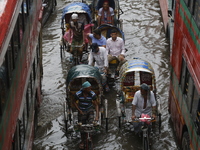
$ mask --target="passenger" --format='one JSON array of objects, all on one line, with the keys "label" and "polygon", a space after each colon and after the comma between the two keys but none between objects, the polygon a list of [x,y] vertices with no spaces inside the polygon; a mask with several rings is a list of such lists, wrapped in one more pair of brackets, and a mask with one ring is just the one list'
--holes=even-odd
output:
[{"label": "passenger", "polygon": [[[97,98],[96,94],[91,90],[91,84],[87,81],[82,84],[82,88],[77,92],[76,91],[74,105],[75,107],[78,111],[78,121],[82,123],[83,124],[89,124],[93,123],[94,119],[94,107],[96,111],[96,115],[95,120],[97,121],[99,118],[99,109],[98,105]],[[80,149],[84,149],[84,133],[81,133],[81,143],[80,141],[79,147]]]},{"label": "passenger", "polygon": [[[98,0],[97,6],[96,9],[98,10],[103,6],[103,2],[106,0]],[[108,0],[109,4],[109,6],[113,8],[115,11],[115,1],[113,0]]]},{"label": "passenger", "polygon": [[110,90],[108,85],[107,84],[107,79],[106,75],[107,77],[108,62],[106,49],[103,47],[99,47],[97,43],[92,43],[91,48],[92,46],[92,50],[89,55],[89,63],[87,64],[92,65],[93,65],[94,60],[95,61],[95,65],[94,66],[98,68],[100,73],[101,73],[102,77],[102,84],[105,89],[105,91],[109,92],[108,91]]},{"label": "passenger", "polygon": [[109,4],[107,0],[105,2],[104,0],[103,7],[99,9],[98,14],[98,26],[100,26],[102,24],[110,24],[114,25],[114,12],[113,8],[109,7]]},{"label": "passenger", "polygon": [[87,36],[90,42],[90,44],[95,43],[99,44],[97,45],[99,46],[106,47],[106,38],[102,35],[101,34],[101,30],[99,29],[95,29],[93,32],[93,34],[89,33],[88,32]]},{"label": "passenger", "polygon": [[121,67],[127,60],[125,59],[125,55],[124,40],[122,38],[118,37],[117,32],[117,30],[116,29],[112,29],[111,32],[111,37],[107,39],[106,46],[107,51],[108,55],[108,62],[111,62],[113,60],[118,60],[119,62],[119,64],[116,71],[115,76],[118,77],[119,75],[119,71]]},{"label": "passenger", "polygon": [[[80,45],[84,46],[85,45],[84,36],[84,24],[80,22],[78,22],[78,14],[74,13],[73,13],[71,17],[72,20],[70,22],[70,29],[73,31],[69,33],[73,34],[72,43],[70,43],[71,46],[70,53],[74,54],[73,53],[76,47],[75,46],[82,46]],[[80,47],[78,50],[78,54],[80,57],[80,62],[82,58],[82,55],[83,47]],[[68,36],[71,37],[71,35]]]},{"label": "passenger", "polygon": [[[152,118],[156,118],[156,101],[154,95],[154,94],[151,90],[150,92],[150,87],[145,83],[144,83],[140,86],[140,90],[135,93],[132,103],[132,120],[133,120],[137,117],[141,117],[142,114],[148,115],[154,117]],[[141,123],[135,123],[134,126],[134,131],[138,132],[140,131],[140,127]]]},{"label": "passenger", "polygon": [[86,18],[86,13],[82,13],[78,15],[78,21],[84,23],[84,25],[88,24],[87,17]]}]

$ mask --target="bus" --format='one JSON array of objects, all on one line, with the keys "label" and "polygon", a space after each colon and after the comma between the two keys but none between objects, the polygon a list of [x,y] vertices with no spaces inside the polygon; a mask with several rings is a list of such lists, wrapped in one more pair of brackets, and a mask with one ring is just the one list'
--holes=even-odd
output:
[{"label": "bus", "polygon": [[42,14],[42,0],[4,0],[0,2],[0,150],[27,150],[32,149],[32,145],[34,137],[35,130],[37,123],[37,114],[38,108],[41,102],[41,94],[42,65],[42,36],[41,32]]},{"label": "bus", "polygon": [[178,144],[180,145],[182,150],[200,150],[200,0],[172,0],[173,11],[171,15],[174,28],[173,29],[173,36],[172,47],[170,57],[170,62],[171,66],[170,75],[169,100],[169,111],[172,122],[172,125],[176,135]]}]

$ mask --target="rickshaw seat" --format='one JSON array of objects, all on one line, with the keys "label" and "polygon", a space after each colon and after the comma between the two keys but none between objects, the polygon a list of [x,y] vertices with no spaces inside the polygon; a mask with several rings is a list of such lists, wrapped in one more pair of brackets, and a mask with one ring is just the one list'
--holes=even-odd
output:
[{"label": "rickshaw seat", "polygon": [[[72,108],[76,108],[75,107],[73,103],[74,99],[75,101],[74,96],[77,91],[75,90],[73,91],[68,92],[70,93],[70,104]],[[98,103],[102,103],[100,101],[99,94],[100,94],[99,90],[91,90],[96,93],[97,97],[97,99]]]},{"label": "rickshaw seat", "polygon": [[118,60],[116,59],[113,60],[108,63],[111,64],[117,64],[118,62]]},{"label": "rickshaw seat", "polygon": [[139,90],[140,88],[140,86],[125,86],[124,85],[123,90],[125,94],[125,102],[132,102],[132,101],[134,97],[135,92]]}]

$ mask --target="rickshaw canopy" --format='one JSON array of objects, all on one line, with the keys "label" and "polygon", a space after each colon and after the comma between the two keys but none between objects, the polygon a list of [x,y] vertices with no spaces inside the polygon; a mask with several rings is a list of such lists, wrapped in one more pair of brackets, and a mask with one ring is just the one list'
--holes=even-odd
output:
[{"label": "rickshaw canopy", "polygon": [[123,100],[126,102],[130,102],[133,100],[135,92],[140,89],[140,85],[143,83],[145,83],[150,86],[150,89],[155,92],[156,92],[156,87],[155,76],[154,71],[150,63],[146,61],[139,58],[135,58],[132,60],[130,60],[124,63],[121,68],[119,74],[121,86],[121,90],[123,93]]},{"label": "rickshaw canopy", "polygon": [[[121,37],[125,42],[124,33],[120,28],[119,28],[110,24],[103,24],[99,26],[98,29],[101,29],[102,34],[107,38],[112,37],[110,36],[111,32],[112,29],[116,29],[118,32],[118,36]],[[107,33],[104,32],[105,30],[106,32]]]},{"label": "rickshaw canopy", "polygon": [[[123,76],[127,73],[129,72],[138,71],[147,72],[153,74],[154,74],[154,71],[150,63],[139,58],[135,58],[132,60],[130,60],[124,63],[120,71],[120,75]],[[122,78],[121,79],[122,81]]]},{"label": "rickshaw canopy", "polygon": [[101,74],[100,74],[98,69],[94,67],[89,65],[81,64],[82,65],[78,65],[71,68],[68,73],[66,81],[67,87],[72,80],[73,82],[73,79],[78,78],[95,78],[99,85],[101,85]]},{"label": "rickshaw canopy", "polygon": [[91,21],[92,17],[91,19],[91,11],[88,5],[84,3],[78,2],[74,3],[71,3],[66,6],[63,10],[62,17],[62,19],[64,19],[66,14],[75,13],[86,13]]}]

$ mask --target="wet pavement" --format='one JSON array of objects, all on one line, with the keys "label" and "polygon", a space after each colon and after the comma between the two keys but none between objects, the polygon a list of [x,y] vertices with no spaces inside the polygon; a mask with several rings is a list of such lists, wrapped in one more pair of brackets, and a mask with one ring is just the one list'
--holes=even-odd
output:
[{"label": "wet pavement", "polygon": [[[160,9],[158,0],[139,0],[135,1],[129,0],[124,1],[120,1],[120,6],[124,13],[120,18],[123,20],[123,29],[125,36],[125,46],[128,50],[126,58],[129,60],[134,57],[139,57],[150,62],[155,72],[157,87],[157,91],[160,98],[162,109],[162,122],[161,133],[155,133],[152,143],[152,150],[178,150],[169,120],[168,107],[169,73],[169,45],[165,36],[162,19],[160,13]],[[70,68],[69,63],[69,55],[66,55],[65,61],[61,61],[59,43],[61,31],[60,27],[61,25],[61,20],[62,10],[68,2],[61,0],[57,0],[57,6],[55,11],[47,22],[43,29],[43,66],[44,72],[42,84],[43,100],[40,108],[37,134],[34,141],[34,150],[67,150],[78,149],[79,137],[71,138],[71,136],[66,137],[63,118],[63,104],[65,101],[66,96],[65,89],[66,88],[65,81],[68,69]],[[93,137],[94,150],[142,150],[142,140],[130,132],[123,129],[119,130],[115,101],[117,97],[116,94],[116,89],[114,86],[109,93],[105,94],[105,96],[108,100],[109,114],[109,126],[108,132],[103,131]]]}]

